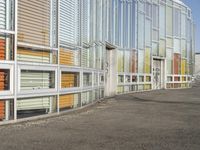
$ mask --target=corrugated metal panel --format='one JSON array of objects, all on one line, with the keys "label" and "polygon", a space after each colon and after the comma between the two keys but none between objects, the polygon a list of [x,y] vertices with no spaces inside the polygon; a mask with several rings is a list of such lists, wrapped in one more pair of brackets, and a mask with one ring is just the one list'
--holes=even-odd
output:
[{"label": "corrugated metal panel", "polygon": [[50,73],[49,72],[35,71],[30,71],[22,70],[21,73],[21,90],[27,90],[42,89],[46,89],[50,88],[51,81],[50,77]]},{"label": "corrugated metal panel", "polygon": [[80,50],[72,50],[61,48],[60,51],[60,64],[64,65],[73,66],[80,66]]},{"label": "corrugated metal panel", "polygon": [[0,36],[0,60],[5,60],[5,55],[6,57],[5,50],[5,40],[3,38],[2,40]]},{"label": "corrugated metal panel", "polygon": [[0,120],[6,119],[5,118],[5,101],[0,101]]},{"label": "corrugated metal panel", "polygon": [[50,101],[51,97],[38,97],[40,98],[35,98],[21,99],[17,100],[17,110],[30,110],[45,109],[49,109],[50,107]]},{"label": "corrugated metal panel", "polygon": [[0,29],[5,29],[6,25],[6,0],[0,0]]},{"label": "corrugated metal panel", "polygon": [[50,63],[50,52],[45,51],[29,50],[31,49],[18,48],[17,54],[18,52],[17,57],[18,61],[34,62],[45,63]]},{"label": "corrugated metal panel", "polygon": [[18,41],[21,42],[29,43],[33,44],[46,46],[50,46],[50,0],[19,0],[18,3]]},{"label": "corrugated metal panel", "polygon": [[70,44],[77,44],[78,20],[78,1],[76,0],[61,0],[60,11],[60,38],[61,44],[65,45]]},{"label": "corrugated metal panel", "polygon": [[61,109],[66,108],[72,108],[74,103],[74,95],[72,94],[68,94],[70,95],[61,95],[60,97],[59,106]]}]

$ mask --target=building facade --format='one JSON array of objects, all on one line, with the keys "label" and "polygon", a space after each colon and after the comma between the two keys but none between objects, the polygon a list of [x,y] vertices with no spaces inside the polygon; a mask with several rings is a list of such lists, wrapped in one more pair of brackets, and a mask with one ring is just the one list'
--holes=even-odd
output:
[{"label": "building facade", "polygon": [[194,25],[190,8],[179,0],[36,0],[0,0],[0,121],[6,121],[58,112],[79,108],[94,102],[107,96],[111,96],[122,93],[159,89],[174,88],[185,88],[190,87],[191,75],[193,74],[194,54]]},{"label": "building facade", "polygon": [[200,53],[195,53],[195,69],[194,74],[196,75],[200,75]]}]

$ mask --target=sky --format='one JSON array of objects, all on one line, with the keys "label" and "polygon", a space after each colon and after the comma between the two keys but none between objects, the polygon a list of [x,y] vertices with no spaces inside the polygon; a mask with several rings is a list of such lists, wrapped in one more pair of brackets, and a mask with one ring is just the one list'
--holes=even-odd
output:
[{"label": "sky", "polygon": [[196,28],[196,52],[200,52],[200,0],[182,0],[183,2],[191,8],[193,17],[194,19],[195,24]]}]

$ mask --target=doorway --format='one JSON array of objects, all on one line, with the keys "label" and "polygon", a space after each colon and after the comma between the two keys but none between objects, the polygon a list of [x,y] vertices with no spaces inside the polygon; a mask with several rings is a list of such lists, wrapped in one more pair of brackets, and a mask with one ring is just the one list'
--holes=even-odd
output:
[{"label": "doorway", "polygon": [[116,84],[117,78],[117,49],[114,47],[106,47],[106,63],[105,67],[106,65],[105,72],[105,96],[108,97],[116,95],[117,83]]},{"label": "doorway", "polygon": [[164,88],[164,61],[160,59],[153,59],[153,89],[160,89]]}]

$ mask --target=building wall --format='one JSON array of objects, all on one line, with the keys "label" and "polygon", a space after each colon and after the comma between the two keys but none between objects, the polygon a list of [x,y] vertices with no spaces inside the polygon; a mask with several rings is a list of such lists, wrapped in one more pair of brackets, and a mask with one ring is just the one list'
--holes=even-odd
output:
[{"label": "building wall", "polygon": [[200,54],[198,53],[196,53],[195,56],[195,74],[200,74]]},{"label": "building wall", "polygon": [[143,91],[153,89],[154,80],[153,65],[154,58],[158,59],[162,59],[164,79],[162,83],[164,88],[172,88],[189,87],[190,83],[190,77],[193,73],[194,53],[194,31],[193,22],[190,9],[179,1],[163,0],[72,0],[60,0],[58,4],[57,0],[18,0],[1,0],[0,25],[0,120],[5,121],[52,113],[57,113],[71,109],[87,105],[107,96],[134,91]]}]

